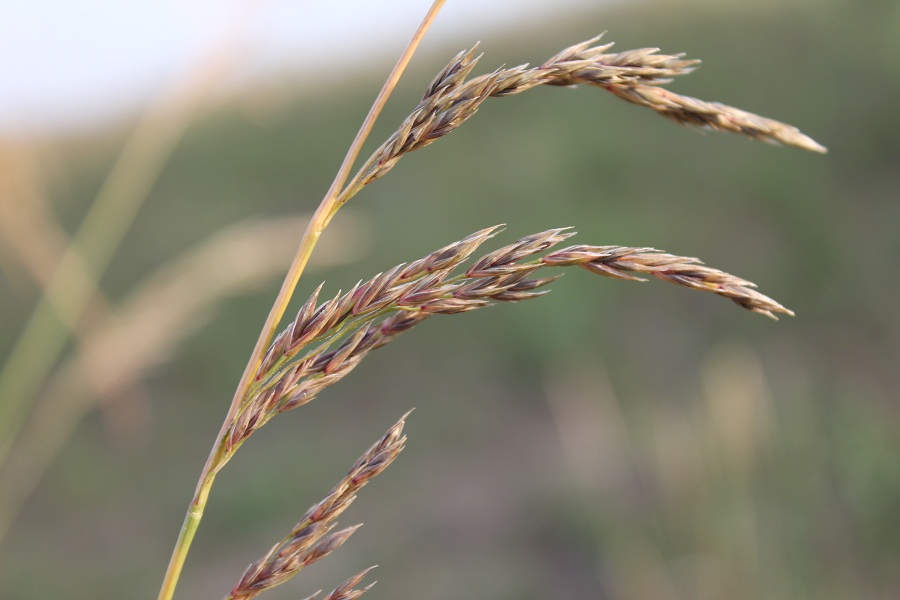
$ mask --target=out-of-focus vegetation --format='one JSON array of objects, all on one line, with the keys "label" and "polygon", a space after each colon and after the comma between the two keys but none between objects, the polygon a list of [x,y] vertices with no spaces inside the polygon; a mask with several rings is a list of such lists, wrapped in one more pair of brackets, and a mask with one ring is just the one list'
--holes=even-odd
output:
[{"label": "out-of-focus vegetation", "polygon": [[[331,292],[489,225],[508,223],[504,242],[550,226],[576,226],[579,243],[647,245],[690,256],[753,281],[798,314],[775,324],[724,302],[653,281],[638,285],[569,272],[544,299],[451,317],[438,317],[367,359],[351,376],[305,407],[275,420],[251,439],[219,477],[180,587],[184,599],[225,594],[245,567],[277,540],[403,412],[416,406],[407,426],[409,450],[360,496],[343,521],[367,523],[339,552],[268,597],[292,599],[335,584],[369,564],[380,564],[370,598],[890,598],[900,587],[900,404],[900,317],[894,265],[900,260],[900,111],[900,4],[835,0],[778,5],[665,4],[589,12],[483,41],[482,71],[503,63],[536,62],[603,29],[619,48],[654,46],[705,60],[703,68],[672,85],[678,92],[727,103],[796,125],[831,149],[824,157],[719,134],[696,134],[593,89],[545,89],[486,103],[478,116],[451,136],[409,158],[353,201],[356,217],[364,217],[372,251],[347,265],[309,274],[298,301],[324,277]],[[0,596],[7,598],[145,598],[155,594],[192,488],[275,291],[275,283],[224,301],[208,324],[181,343],[144,379],[82,422],[20,514],[0,551]],[[387,66],[352,74],[335,87],[266,88],[197,120],[173,155],[101,285],[112,311],[153,271],[227,226],[245,219],[309,211],[322,196]],[[37,150],[35,177],[67,230],[74,229],[114,158],[121,138],[111,136]],[[0,351],[7,354],[39,294],[14,253],[4,244]],[[418,57],[373,135],[373,143],[390,134],[444,60],[473,40],[460,40],[460,47]]]}]

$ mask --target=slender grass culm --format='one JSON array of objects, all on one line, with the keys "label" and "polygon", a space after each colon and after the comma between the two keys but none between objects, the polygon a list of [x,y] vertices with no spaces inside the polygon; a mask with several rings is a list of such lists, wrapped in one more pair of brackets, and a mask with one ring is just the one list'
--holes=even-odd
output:
[{"label": "slender grass culm", "polygon": [[[350,179],[350,169],[383,104],[443,3],[436,0],[375,102],[324,200],[310,221],[283,286],[263,328],[199,481],[160,592],[160,600],[172,599],[181,568],[201,518],[216,474],[253,433],[279,413],[301,406],[351,371],[369,352],[384,345],[431,316],[472,311],[498,303],[526,300],[547,293],[540,289],[556,278],[560,267],[580,267],[595,274],[618,279],[641,280],[644,274],[684,287],[715,293],[749,310],[773,318],[794,313],[754,289],[753,283],[702,264],[698,259],[669,254],[650,248],[579,245],[558,248],[575,233],[567,228],[547,229],[474,258],[479,249],[502,230],[498,225],[483,229],[417,260],[394,267],[331,298],[319,301],[320,286],[281,333],[275,334],[293,290],[320,235],[339,208],[368,184],[387,174],[404,155],[433,143],[469,119],[487,99],[517,94],[541,85],[561,86],[592,85],[686,125],[733,132],[764,141],[825,153],[825,148],[789,125],[723,105],[676,94],[661,87],[673,77],[689,73],[699,62],[645,48],[617,53],[597,38],[569,47],[540,65],[498,69],[484,75],[470,77],[479,59],[474,49],[459,53],[437,74],[412,112]],[[283,539],[239,576],[227,598],[251,598],[292,578],[299,570],[334,551],[352,535],[356,527],[333,531],[338,517],[354,499],[357,491],[391,463],[403,448],[405,415],[360,459],[322,501],[312,507]],[[326,597],[331,600],[359,598],[369,587],[359,588],[368,569],[349,578]]]}]

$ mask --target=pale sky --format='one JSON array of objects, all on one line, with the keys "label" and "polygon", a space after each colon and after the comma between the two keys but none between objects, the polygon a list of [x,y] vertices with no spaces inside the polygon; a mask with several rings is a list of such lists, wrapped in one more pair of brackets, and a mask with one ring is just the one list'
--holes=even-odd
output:
[{"label": "pale sky", "polygon": [[[431,0],[368,0],[8,0],[0,5],[0,136],[92,128],[106,120],[133,112],[195,60],[227,31],[235,32],[240,55],[235,69],[241,76],[288,67],[296,73],[305,56],[328,57],[337,66],[366,61],[368,56],[400,51],[431,4]],[[577,5],[609,3],[615,0],[448,0],[426,42],[426,46],[466,32],[465,45],[484,38],[486,33],[502,24],[506,27],[552,15]]]}]

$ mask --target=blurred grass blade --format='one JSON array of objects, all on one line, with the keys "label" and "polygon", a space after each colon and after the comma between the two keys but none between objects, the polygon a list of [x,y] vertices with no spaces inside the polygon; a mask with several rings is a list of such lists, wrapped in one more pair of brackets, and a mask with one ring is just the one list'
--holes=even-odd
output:
[{"label": "blurred grass blade", "polygon": [[[39,386],[62,352],[71,332],[98,291],[96,282],[111,261],[158,176],[202,101],[230,68],[237,53],[231,51],[235,40],[234,30],[229,29],[198,63],[175,81],[148,110],[130,136],[72,240],[62,256],[45,288],[41,299],[25,325],[0,373],[0,465],[4,461],[14,437]],[[245,25],[242,19],[231,26],[235,28]]]},{"label": "blurred grass blade", "polygon": [[[225,298],[253,290],[283,273],[294,245],[293,235],[305,225],[307,217],[280,216],[272,219],[244,221],[219,232],[189,252],[164,265],[127,298],[115,317],[107,318],[85,336],[81,352],[65,361],[48,384],[48,392],[35,407],[34,414],[23,429],[9,458],[7,468],[0,472],[0,544],[10,524],[82,417],[97,404],[118,402],[145,377],[149,370],[175,355],[178,345],[211,318],[215,309]],[[330,266],[353,260],[361,254],[366,245],[364,224],[349,213],[333,227],[332,235],[322,242],[324,252],[312,261],[312,267]]]}]

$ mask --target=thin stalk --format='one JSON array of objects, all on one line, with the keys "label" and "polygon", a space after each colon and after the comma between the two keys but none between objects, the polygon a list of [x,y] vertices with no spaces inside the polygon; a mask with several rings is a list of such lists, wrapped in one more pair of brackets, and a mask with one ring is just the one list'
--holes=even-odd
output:
[{"label": "thin stalk", "polygon": [[339,191],[349,177],[350,170],[357,157],[377,118],[422,39],[446,0],[435,1],[382,88],[354,140],[332,184],[309,223],[278,295],[268,316],[237,389],[231,406],[220,433],[224,433],[227,424],[237,411],[243,398],[246,393],[283,316],[298,281],[321,234],[339,208],[347,198]]},{"label": "thin stalk", "polygon": [[222,439],[231,421],[236,415],[278,327],[298,281],[321,234],[339,208],[350,196],[339,193],[349,176],[352,167],[377,118],[421,41],[446,1],[434,0],[433,4],[387,79],[351,145],[335,178],[309,223],[278,295],[267,318],[235,393],[232,403],[217,437],[216,442],[203,469],[177,541],[157,600],[171,600],[186,557],[205,508],[215,475],[228,459],[222,452]]},{"label": "thin stalk", "polygon": [[[198,487],[198,491],[191,503],[187,512],[161,588],[158,596],[159,600],[171,600],[187,555],[203,514],[210,490],[216,473],[204,471],[204,475]],[[217,448],[221,446],[217,443]]]}]

